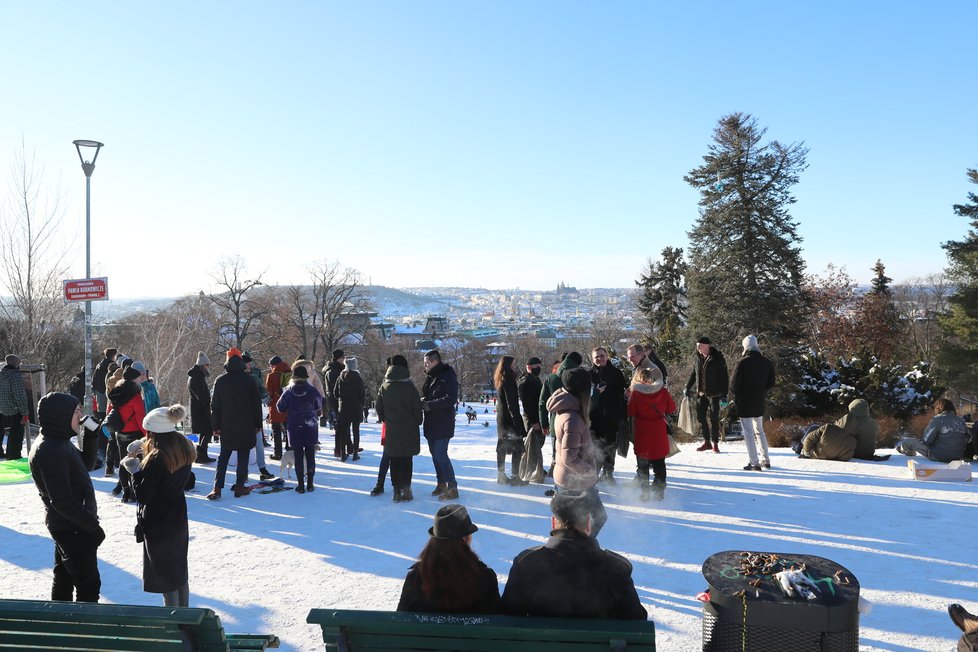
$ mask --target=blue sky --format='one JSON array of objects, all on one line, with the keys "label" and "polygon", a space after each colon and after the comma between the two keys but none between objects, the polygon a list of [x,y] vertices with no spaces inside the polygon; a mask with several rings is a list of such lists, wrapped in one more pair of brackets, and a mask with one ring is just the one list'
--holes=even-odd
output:
[{"label": "blue sky", "polygon": [[810,273],[835,262],[864,283],[878,257],[896,281],[941,271],[946,261],[940,243],[963,235],[968,225],[951,211],[972,190],[964,171],[978,165],[977,2],[910,3],[394,2],[24,3],[0,0],[4,97],[0,104],[0,157],[5,175],[22,139],[45,167],[45,181],[66,196],[65,231],[77,234],[75,276],[84,274],[84,179],[71,140],[82,138],[103,141],[92,190],[93,272],[108,276],[113,296],[168,296],[213,287],[208,275],[222,256],[242,255],[271,282],[305,282],[308,264],[327,257],[360,270],[366,280],[390,286],[453,285],[547,289],[562,281],[581,287],[630,286],[645,264],[666,246],[682,246],[697,215],[697,195],[681,178],[702,161],[718,118],[733,111],[751,112],[781,142],[805,141],[810,150],[793,209]]}]

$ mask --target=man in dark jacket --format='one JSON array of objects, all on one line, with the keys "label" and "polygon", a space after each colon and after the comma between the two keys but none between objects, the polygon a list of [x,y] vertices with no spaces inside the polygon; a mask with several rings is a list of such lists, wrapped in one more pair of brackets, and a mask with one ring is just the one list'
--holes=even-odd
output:
[{"label": "man in dark jacket", "polygon": [[[546,376],[542,383],[542,387],[538,404],[541,427],[545,436],[550,435],[554,424],[554,415],[548,412],[546,405],[549,399],[557,390],[562,388],[561,375],[565,370],[580,367],[583,361],[582,355],[574,350],[565,354],[556,371]],[[555,435],[552,439],[552,462],[547,474],[550,478],[553,474],[553,468],[556,461],[556,440]]]},{"label": "man in dark jacket", "polygon": [[644,346],[641,344],[637,343],[629,346],[626,353],[629,361],[635,369],[652,366],[653,365],[658,368],[662,376],[663,384],[667,384],[668,375],[665,364],[658,358],[651,346]]},{"label": "man in dark jacket", "polygon": [[632,567],[629,561],[616,553],[602,549],[591,535],[590,501],[585,491],[563,490],[551,500],[552,522],[551,536],[545,545],[523,550],[514,560],[502,597],[501,609],[504,613],[519,616],[647,620],[647,612],[640,602],[631,575]]},{"label": "man in dark jacket", "polygon": [[95,418],[100,421],[104,419],[107,412],[107,398],[106,379],[109,369],[109,365],[113,363],[118,353],[117,348],[106,348],[103,352],[104,357],[93,370],[93,374],[91,386],[96,399],[96,409]]},{"label": "man in dark jacket", "polygon": [[256,435],[261,431],[262,419],[260,393],[257,385],[249,373],[238,349],[233,348],[228,351],[228,357],[225,367],[226,372],[215,380],[211,411],[214,434],[220,436],[220,447],[214,489],[207,497],[212,500],[220,499],[231,454],[235,452],[237,459],[236,481],[232,488],[235,498],[251,493],[247,486],[250,451],[256,446]]},{"label": "man in dark jacket", "polygon": [[[718,454],[720,400],[728,394],[729,379],[726,362],[721,352],[713,346],[711,340],[705,336],[698,339],[691,373],[686,385],[686,396],[696,400],[697,416],[704,438],[704,444],[697,448],[698,452],[711,449],[711,438],[713,451]],[[710,415],[710,422],[707,424],[707,410]]]},{"label": "man in dark jacket", "polygon": [[607,351],[604,347],[597,347],[592,350],[592,359],[591,380],[593,389],[589,415],[591,426],[598,444],[599,479],[612,484],[616,483],[613,476],[617,447],[617,435],[620,423],[626,416],[625,390],[626,385],[623,373],[611,363]]},{"label": "man in dark jacket", "polygon": [[542,369],[542,361],[537,357],[531,357],[526,364],[526,370],[518,380],[518,391],[523,410],[525,428],[527,433],[525,445],[525,454],[521,467],[523,480],[538,483],[543,483],[546,476],[543,466],[542,457],[542,449],[545,439],[540,421],[539,410],[539,399],[542,389],[542,382],[539,377]]},{"label": "man in dark jacket", "polygon": [[209,359],[202,350],[198,355],[195,365],[188,372],[188,389],[190,394],[191,422],[193,430],[198,436],[197,455],[196,462],[202,464],[214,462],[214,458],[207,456],[207,449],[212,437],[211,408],[211,396],[207,381],[209,374]]},{"label": "man in dark jacket", "polygon": [[[345,353],[338,349],[331,352],[331,361],[323,369],[325,395],[327,406],[328,418],[330,425],[334,430],[334,434],[337,434],[338,428],[338,399],[334,392],[336,382],[345,367]],[[334,450],[334,455],[339,458],[342,453],[338,450]]]},{"label": "man in dark jacket", "polygon": [[456,409],[458,398],[458,383],[456,373],[452,367],[444,363],[438,350],[431,350],[424,355],[424,365],[426,377],[422,390],[423,433],[427,441],[437,478],[437,485],[433,493],[441,500],[453,500],[459,497],[454,469],[448,454],[449,443],[454,434]]},{"label": "man in dark jacket", "polygon": [[[29,423],[29,408],[26,390],[20,368],[21,361],[18,356],[11,354],[6,356],[4,366],[0,371],[0,442],[2,442],[4,430],[9,428],[7,440],[6,455],[6,460],[16,460],[22,458],[24,427]],[[0,453],[4,450],[0,446]]]},{"label": "man in dark jacket", "polygon": [[80,404],[73,396],[63,393],[49,393],[39,401],[37,415],[41,430],[29,454],[31,474],[45,507],[45,523],[55,543],[55,559],[51,599],[61,601],[98,602],[101,584],[97,561],[97,549],[106,536],[99,524],[95,494],[89,474],[80,452],[70,440],[79,432],[82,415]]},{"label": "man in dark jacket", "polygon": [[[761,354],[756,337],[748,334],[742,342],[744,350],[742,358],[737,362],[732,376],[731,387],[736,408],[740,420],[749,457],[749,463],[743,470],[761,470],[761,468],[771,468],[767,441],[763,425],[766,392],[775,386],[776,378],[774,365]],[[763,460],[759,461],[755,438],[759,441]]]}]

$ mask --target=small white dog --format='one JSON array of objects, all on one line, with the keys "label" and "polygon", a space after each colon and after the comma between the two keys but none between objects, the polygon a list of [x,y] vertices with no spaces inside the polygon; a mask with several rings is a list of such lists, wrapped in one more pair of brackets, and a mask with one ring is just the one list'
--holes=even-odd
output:
[{"label": "small white dog", "polygon": [[292,479],[293,472],[292,474],[295,464],[295,458],[293,450],[286,450],[282,452],[282,457],[280,461],[280,477]]}]

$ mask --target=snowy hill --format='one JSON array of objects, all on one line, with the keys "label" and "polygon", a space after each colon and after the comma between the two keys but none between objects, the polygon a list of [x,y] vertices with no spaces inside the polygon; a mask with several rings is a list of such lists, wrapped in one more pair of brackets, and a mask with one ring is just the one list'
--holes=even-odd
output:
[{"label": "snowy hill", "polygon": [[[819,555],[847,567],[858,579],[874,610],[861,618],[861,650],[952,650],[957,633],[944,611],[951,601],[978,609],[978,579],[974,563],[976,497],[974,483],[931,483],[911,480],[902,456],[880,463],[801,460],[784,449],[773,450],[772,471],[743,472],[747,458],[743,443],[721,443],[721,454],[698,453],[690,445],[668,462],[669,486],[663,503],[641,503],[634,488],[601,485],[609,520],[600,537],[601,544],[629,558],[639,595],[656,624],[658,650],[687,652],[701,646],[702,607],[693,597],[706,587],[700,567],[709,555],[724,550],[749,550]],[[389,482],[384,495],[370,498],[380,454],[378,424],[363,424],[364,455],[359,462],[340,463],[330,456],[332,436],[324,428],[314,494],[281,493],[206,501],[215,465],[196,466],[198,489],[189,494],[191,605],[215,609],[228,630],[277,633],[285,650],[322,650],[320,631],[304,623],[310,607],[394,609],[404,574],[425,543],[431,519],[441,504],[428,494],[436,482],[428,455],[415,457],[414,502],[393,505]],[[461,498],[480,529],[473,538],[474,549],[497,574],[502,588],[514,556],[526,547],[542,544],[549,533],[549,503],[540,485],[512,488],[495,484],[495,415],[479,406],[480,422],[470,425],[461,418],[450,450],[459,479]],[[0,485],[0,597],[46,600],[50,588],[52,545],[43,524],[43,507],[32,484]],[[99,552],[104,602],[162,604],[160,595],[141,592],[142,547],[132,538],[136,510],[108,493],[116,480],[93,472],[103,527],[109,535]],[[635,470],[634,458],[618,459],[618,478],[627,480]]]}]

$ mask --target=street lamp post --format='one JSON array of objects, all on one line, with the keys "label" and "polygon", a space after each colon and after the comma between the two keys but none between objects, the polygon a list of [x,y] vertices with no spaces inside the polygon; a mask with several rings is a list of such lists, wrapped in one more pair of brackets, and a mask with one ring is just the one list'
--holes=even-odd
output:
[{"label": "street lamp post", "polygon": [[[90,232],[90,199],[91,177],[95,168],[95,162],[103,143],[91,140],[76,140],[72,142],[76,147],[86,179],[86,248],[85,279],[91,279]],[[91,301],[86,299],[85,306],[85,399],[83,407],[84,414],[90,413],[92,402],[91,398],[92,388],[92,340],[91,317]],[[87,154],[94,148],[94,153],[90,161],[86,161],[81,148],[85,148]]]}]

